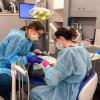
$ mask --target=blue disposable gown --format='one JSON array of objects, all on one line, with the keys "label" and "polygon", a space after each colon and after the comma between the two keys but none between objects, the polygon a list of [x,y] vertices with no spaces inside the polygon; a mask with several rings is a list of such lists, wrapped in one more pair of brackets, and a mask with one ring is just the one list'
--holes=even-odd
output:
[{"label": "blue disposable gown", "polygon": [[0,74],[3,73],[7,73],[5,74],[11,75],[10,65],[9,67],[10,62],[7,60],[14,57],[18,57],[20,60],[22,64],[27,64],[26,56],[32,54],[29,52],[32,45],[32,41],[27,39],[25,36],[25,31],[21,30],[20,30],[15,29],[11,31],[8,35],[0,44]]},{"label": "blue disposable gown", "polygon": [[77,95],[78,93],[78,89],[80,85],[80,83],[84,78],[86,75],[88,69],[89,71],[92,67],[91,61],[88,52],[83,48],[85,47],[78,46],[76,47],[72,47],[66,48],[61,51],[58,56],[56,65],[55,66],[51,68],[52,67],[46,68],[44,70],[45,76],[45,80],[47,83],[47,85],[46,86],[42,86],[36,87],[31,90],[30,99],[31,100],[76,100]]}]

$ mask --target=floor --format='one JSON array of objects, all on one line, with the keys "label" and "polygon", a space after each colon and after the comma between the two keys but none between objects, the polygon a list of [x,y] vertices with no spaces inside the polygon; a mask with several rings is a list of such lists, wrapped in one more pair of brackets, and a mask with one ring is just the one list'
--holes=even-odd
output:
[{"label": "floor", "polygon": [[1,96],[0,99],[0,100],[4,100]]},{"label": "floor", "polygon": [[100,100],[100,85],[98,85],[94,95],[93,100]]},{"label": "floor", "polygon": [[[98,85],[94,95],[93,100],[100,100],[100,85]],[[0,100],[4,100],[1,98],[0,96]]]}]

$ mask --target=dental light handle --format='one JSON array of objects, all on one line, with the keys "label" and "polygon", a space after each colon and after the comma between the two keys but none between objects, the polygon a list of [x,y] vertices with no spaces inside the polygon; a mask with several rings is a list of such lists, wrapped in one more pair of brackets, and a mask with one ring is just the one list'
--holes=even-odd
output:
[{"label": "dental light handle", "polygon": [[50,23],[49,25],[51,30],[52,29],[55,33],[57,30],[57,29],[53,23]]}]

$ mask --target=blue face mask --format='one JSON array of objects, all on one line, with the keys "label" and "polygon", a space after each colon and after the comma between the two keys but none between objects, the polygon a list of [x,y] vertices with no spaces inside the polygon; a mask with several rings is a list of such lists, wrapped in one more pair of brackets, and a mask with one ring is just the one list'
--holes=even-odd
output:
[{"label": "blue face mask", "polygon": [[64,49],[63,45],[60,43],[56,42],[56,47],[60,50]]}]

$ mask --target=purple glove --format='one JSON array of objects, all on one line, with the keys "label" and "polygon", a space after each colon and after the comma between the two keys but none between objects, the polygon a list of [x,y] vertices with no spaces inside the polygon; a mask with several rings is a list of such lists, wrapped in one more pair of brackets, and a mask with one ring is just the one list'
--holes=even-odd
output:
[{"label": "purple glove", "polygon": [[43,59],[37,56],[27,56],[26,59],[27,57],[27,62],[32,64],[36,63],[40,63],[44,60]]}]

